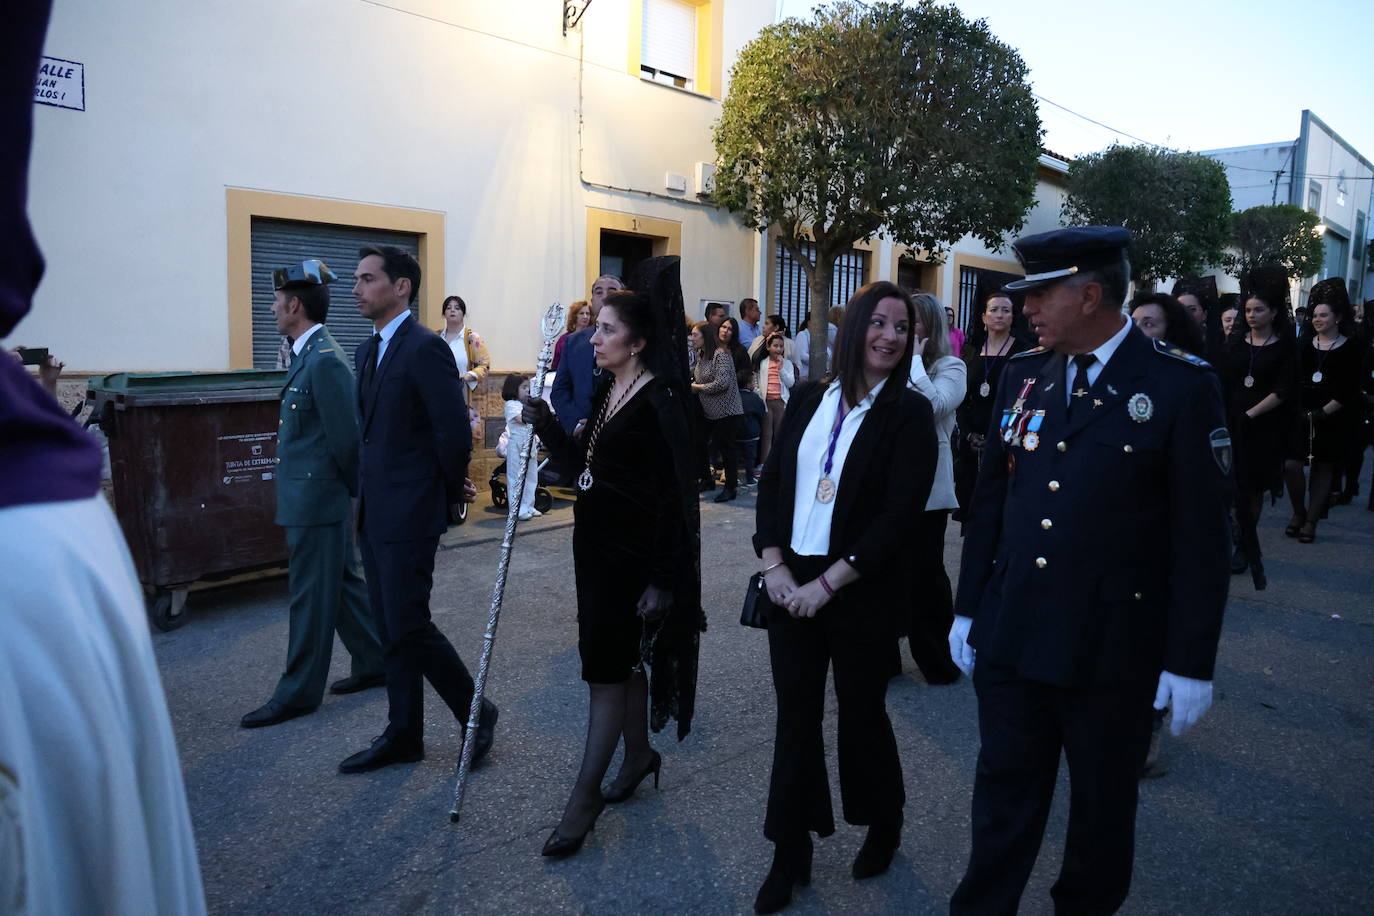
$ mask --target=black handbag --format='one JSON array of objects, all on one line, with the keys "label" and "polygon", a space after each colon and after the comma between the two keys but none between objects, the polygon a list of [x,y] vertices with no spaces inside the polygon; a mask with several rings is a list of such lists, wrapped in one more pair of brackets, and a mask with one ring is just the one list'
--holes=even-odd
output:
[{"label": "black handbag", "polygon": [[744,601],[740,620],[741,626],[763,629],[767,628],[767,613],[773,604],[767,593],[763,574],[758,572],[751,576]]}]

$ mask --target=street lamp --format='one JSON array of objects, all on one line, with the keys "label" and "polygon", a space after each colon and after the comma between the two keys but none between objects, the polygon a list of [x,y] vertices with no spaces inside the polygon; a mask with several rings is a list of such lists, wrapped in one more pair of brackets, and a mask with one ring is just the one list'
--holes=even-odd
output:
[{"label": "street lamp", "polygon": [[562,0],[563,33],[566,37],[569,30],[576,27],[593,0]]}]

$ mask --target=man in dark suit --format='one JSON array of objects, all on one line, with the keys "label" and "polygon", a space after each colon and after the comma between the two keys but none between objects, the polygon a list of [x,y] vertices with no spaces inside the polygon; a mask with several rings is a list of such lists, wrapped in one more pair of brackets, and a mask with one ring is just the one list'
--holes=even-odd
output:
[{"label": "man in dark suit", "polygon": [[582,432],[591,409],[597,376],[601,373],[596,366],[590,338],[596,329],[595,323],[608,293],[624,288],[618,277],[603,275],[593,283],[588,302],[592,324],[568,337],[550,395],[550,399],[557,418],[568,434],[578,435]]},{"label": "man in dark suit", "polygon": [[287,664],[271,700],[241,719],[243,728],[270,726],[312,712],[322,701],[336,630],[353,659],[351,676],[331,684],[332,693],[349,693],[384,684],[381,647],[355,554],[350,521],[352,500],[357,495],[358,427],[354,402],[354,379],[345,357],[325,325],[329,304],[328,283],[336,278],[322,262],[314,259],[272,272],[275,290],[272,310],[280,334],[292,338],[292,359],[281,401],[276,472],[277,524],[284,527],[289,551],[290,621]]},{"label": "man in dark suit", "polygon": [[[372,607],[382,639],[389,704],[389,727],[370,746],[340,763],[341,773],[362,772],[423,758],[423,679],[428,680],[461,723],[466,721],[474,690],[472,678],[451,643],[431,620],[429,601],[438,538],[446,530],[449,507],[462,499],[472,439],[460,379],[451,351],[441,338],[419,325],[408,309],[417,296],[422,272],[413,256],[391,245],[362,248],[353,290],[361,314],[373,322],[375,335],[357,349],[356,364],[361,433],[359,519],[360,542]],[[497,716],[496,705],[483,700],[473,764],[489,751]]]},{"label": "man in dark suit", "polygon": [[952,657],[973,679],[978,698],[981,742],[972,804],[973,844],[967,871],[951,901],[952,914],[1014,914],[1040,847],[1062,750],[1070,766],[1071,800],[1064,864],[1052,892],[1056,914],[1112,913],[1125,901],[1131,878],[1138,775],[1149,744],[1152,708],[1172,707],[1175,735],[1196,721],[1211,704],[1211,681],[1229,578],[1228,486],[1230,446],[1218,384],[1204,361],[1142,334],[1121,312],[1130,270],[1125,255],[1131,235],[1119,227],[1080,227],[1023,238],[1014,245],[1028,275],[1007,288],[1026,290],[1025,313],[1042,345],[1012,358],[1004,371],[968,521],[951,644]]}]

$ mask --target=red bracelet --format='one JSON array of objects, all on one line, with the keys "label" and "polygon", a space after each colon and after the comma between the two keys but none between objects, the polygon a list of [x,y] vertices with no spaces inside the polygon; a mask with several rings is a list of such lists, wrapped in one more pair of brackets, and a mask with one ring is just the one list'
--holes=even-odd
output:
[{"label": "red bracelet", "polygon": [[818,580],[820,584],[830,598],[835,598],[836,592],[828,582],[824,573],[819,576]]}]

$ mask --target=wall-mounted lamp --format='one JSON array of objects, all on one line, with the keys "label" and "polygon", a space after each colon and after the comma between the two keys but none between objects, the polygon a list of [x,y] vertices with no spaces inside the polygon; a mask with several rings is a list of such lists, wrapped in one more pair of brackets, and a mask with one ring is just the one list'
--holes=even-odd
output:
[{"label": "wall-mounted lamp", "polygon": [[563,34],[566,35],[570,29],[576,28],[588,8],[593,0],[562,0],[563,14]]},{"label": "wall-mounted lamp", "polygon": [[1323,223],[1319,223],[1314,227],[1313,231],[1315,235],[1320,236],[1324,235],[1326,232],[1328,227]]}]

